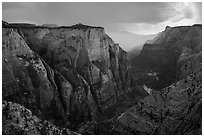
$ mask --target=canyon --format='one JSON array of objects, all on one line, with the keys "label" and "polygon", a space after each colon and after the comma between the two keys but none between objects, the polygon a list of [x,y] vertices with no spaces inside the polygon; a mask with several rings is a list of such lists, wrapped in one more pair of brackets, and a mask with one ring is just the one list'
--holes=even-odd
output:
[{"label": "canyon", "polygon": [[[103,27],[91,26],[81,24],[77,24],[72,26],[58,26],[51,24],[39,26],[32,24],[9,23],[2,21],[2,109],[3,134],[202,134],[202,83],[201,85],[202,77],[202,25],[174,27],[168,27],[162,32],[143,46],[141,53],[128,61],[128,53],[125,51],[106,34]],[[153,89],[149,93],[145,90],[144,86]]]},{"label": "canyon", "polygon": [[[196,24],[192,26],[185,26],[171,27],[167,26],[164,31],[158,33],[156,37],[152,40],[148,40],[144,45],[139,56],[133,57],[130,61],[132,65],[131,73],[137,80],[139,84],[145,84],[149,87],[159,90],[168,86],[172,83],[181,79],[185,77],[196,70],[201,62],[202,58],[202,25]],[[158,75],[154,75],[150,76],[149,73],[154,73]],[[158,77],[158,79],[155,78]]]}]

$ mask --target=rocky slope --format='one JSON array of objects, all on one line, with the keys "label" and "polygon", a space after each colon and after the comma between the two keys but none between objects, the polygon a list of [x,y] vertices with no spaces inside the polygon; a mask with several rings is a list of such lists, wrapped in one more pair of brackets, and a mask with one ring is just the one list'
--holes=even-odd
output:
[{"label": "rocky slope", "polygon": [[[201,54],[202,36],[202,25],[194,25],[192,26],[181,26],[172,28],[168,26],[166,27],[165,31],[159,33],[154,39],[149,41],[148,44],[145,44],[142,50],[140,55],[130,61],[132,65],[132,73],[140,80],[141,84],[145,84],[155,89],[159,89],[163,88],[167,86],[176,80],[183,78],[183,68],[181,68],[184,62],[186,63],[190,61],[193,55],[198,57],[200,61],[202,57],[196,54]],[[157,73],[158,79],[155,79],[154,74],[152,80],[148,75],[147,77],[148,73]],[[151,79],[151,81],[146,80]]]},{"label": "rocky slope", "polygon": [[196,69],[194,69],[187,74],[180,80],[163,89],[159,91],[154,90],[151,94],[143,99],[137,104],[131,107],[123,113],[112,118],[107,121],[99,123],[88,123],[79,129],[78,133],[95,134],[123,134],[156,135],[169,135],[198,134],[202,134],[202,66],[200,62],[196,61],[197,62],[192,62],[196,65]]},{"label": "rocky slope", "polygon": [[120,132],[122,134],[202,134],[202,79],[201,64],[200,66],[200,70],[194,72],[185,78],[167,87],[161,91],[153,92],[152,94],[145,98],[135,106],[132,107],[123,114],[119,116],[117,120],[115,130]]},{"label": "rocky slope", "polygon": [[80,24],[69,27],[63,27],[51,28],[26,24],[10,24],[3,21],[2,38],[2,75],[2,89],[3,100],[10,101],[21,104],[32,111],[37,117],[51,121],[59,126],[68,127],[74,129],[84,122],[89,121],[96,121],[101,120],[101,114],[105,114],[106,110],[120,101],[120,96],[124,96],[127,94],[134,93],[134,97],[143,97],[147,95],[144,90],[135,90],[135,86],[128,72],[128,64],[126,52],[123,50],[107,35],[102,27],[93,27]]},{"label": "rocky slope", "polygon": [[3,130],[2,134],[5,135],[34,135],[32,134],[39,135],[72,135],[77,133],[71,131],[70,130],[65,128],[61,128],[61,129],[50,122],[45,120],[42,120],[33,115],[32,112],[19,104],[14,103],[10,102],[3,101],[2,104],[2,125],[3,123],[2,132]]},{"label": "rocky slope", "polygon": [[[150,44],[145,45],[141,54],[137,61],[139,66],[141,60],[143,60],[143,64],[144,66],[153,71],[162,72],[165,68],[166,70],[164,74],[167,76],[172,75],[175,77],[167,77],[161,76],[158,78],[166,78],[176,82],[174,82],[168,86],[162,89],[158,90],[154,90],[150,95],[146,97],[137,104],[129,109],[124,113],[115,119],[112,123],[115,132],[119,134],[202,134],[202,54],[201,47],[202,49],[201,29],[201,25],[196,25],[192,26],[177,27],[173,28],[167,27],[165,31],[159,34],[159,36],[152,40]],[[165,81],[165,83],[161,83],[159,84],[165,84],[158,88],[170,83],[170,81]],[[149,59],[147,61],[142,59]],[[150,73],[154,76],[154,73]]]},{"label": "rocky slope", "polygon": [[[122,134],[157,135],[201,135],[202,133],[202,64],[197,60],[200,53],[196,55],[191,55],[190,60],[195,67],[182,71],[182,78],[178,81],[159,91],[153,90],[151,94],[143,99],[137,104],[131,107],[123,113],[121,115],[117,115],[113,118],[99,124],[95,123],[88,123],[78,130],[79,133],[94,134],[96,133],[101,134]],[[184,63],[181,68],[185,68],[186,64],[188,65],[190,63]]]}]

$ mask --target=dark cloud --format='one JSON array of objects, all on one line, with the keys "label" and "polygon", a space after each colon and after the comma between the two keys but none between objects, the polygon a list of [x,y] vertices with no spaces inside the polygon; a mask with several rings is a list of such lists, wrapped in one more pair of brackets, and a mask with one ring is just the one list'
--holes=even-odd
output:
[{"label": "dark cloud", "polygon": [[[55,2],[45,3],[46,2],[27,3],[23,2],[19,3],[10,3],[12,2],[7,3],[3,2],[2,7],[3,19],[9,22],[24,21],[28,21],[35,22],[38,24],[48,23],[52,23],[60,25],[72,25],[80,22],[86,24],[101,26],[105,27],[109,31],[113,31],[118,29],[118,24],[142,23],[151,24],[158,24],[166,21],[175,16],[179,16],[173,20],[176,21],[180,20],[184,18],[192,18],[193,14],[191,10],[187,8],[180,13],[177,13],[176,8],[181,8],[175,6],[179,3],[153,2],[126,2],[108,3],[94,2],[96,3],[86,2],[87,3],[79,2],[75,3],[71,2],[64,3],[60,2],[59,3]],[[199,11],[200,8],[200,17],[201,15],[201,3],[196,3]],[[183,14],[180,16],[176,15],[178,14]]]},{"label": "dark cloud", "polygon": [[[110,35],[113,31],[116,35],[118,31],[128,31],[133,33],[142,34],[149,34],[156,33],[161,31],[168,25],[173,26],[184,25],[191,25],[197,23],[201,23],[202,19],[202,3],[200,2],[195,3],[157,2],[116,2],[108,3],[94,2],[96,3],[86,2],[87,3],[79,2],[76,3],[70,2],[65,3],[59,2],[60,3],[54,2],[47,3],[43,2],[20,2],[16,3],[10,2],[2,2],[2,14],[3,20],[10,22],[27,22],[39,24],[50,24],[65,25],[69,26],[77,23],[81,23],[91,25],[101,26],[105,28],[106,32],[110,33]],[[129,40],[124,39],[124,43],[128,43]]]},{"label": "dark cloud", "polygon": [[[65,17],[66,18],[68,22],[72,23],[72,21],[68,21],[68,20],[72,20],[79,21],[81,20],[88,23],[92,22],[93,24],[101,22],[124,23],[133,22],[138,23],[142,23],[146,22],[151,23],[156,23],[161,22],[169,18],[167,17],[169,16],[164,16],[163,13],[164,12],[168,11],[168,4],[166,3],[110,3],[57,3],[53,2],[55,3],[3,3],[3,13],[6,13],[4,12],[9,12],[9,9],[19,8],[21,8],[21,11],[27,13],[25,18],[30,18],[38,16],[38,18],[42,16],[42,18],[40,18],[41,22],[46,21],[58,20],[59,22],[61,21],[65,21]],[[21,14],[17,12],[18,13],[12,13],[14,17],[15,15],[16,14]],[[8,18],[10,17],[5,17],[4,14],[3,15],[4,18]],[[37,19],[36,22],[40,22]]]}]

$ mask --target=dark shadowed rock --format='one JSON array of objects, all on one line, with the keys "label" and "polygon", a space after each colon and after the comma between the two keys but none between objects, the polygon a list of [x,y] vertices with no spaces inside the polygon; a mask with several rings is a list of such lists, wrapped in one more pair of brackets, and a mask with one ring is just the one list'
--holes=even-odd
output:
[{"label": "dark shadowed rock", "polygon": [[[166,27],[165,31],[159,33],[152,41],[147,44],[144,45],[143,50],[142,50],[140,55],[130,61],[132,65],[132,67],[131,71],[138,79],[138,81],[145,81],[140,83],[142,84],[146,84],[150,87],[152,88],[159,89],[163,88],[167,86],[176,80],[180,79],[182,77],[178,76],[178,74],[182,74],[177,71],[181,68],[181,63],[184,63],[184,59],[186,62],[188,57],[189,60],[193,53],[195,57],[201,50],[202,44],[202,27],[199,25],[195,25],[191,26],[168,27]],[[151,81],[145,80],[147,76],[145,75],[150,71],[158,73],[158,79],[160,80],[155,80]]]},{"label": "dark shadowed rock", "polygon": [[48,121],[39,119],[34,115],[32,113],[29,109],[27,109],[19,104],[10,102],[3,101],[2,104],[2,121],[3,125],[2,130],[2,134],[7,135],[62,135],[64,134],[69,135],[78,134],[65,128],[60,128],[56,126],[52,123]]},{"label": "dark shadowed rock", "polygon": [[201,128],[202,122],[202,92],[201,75],[201,71],[199,70],[193,73],[185,78],[167,87],[161,91],[157,91],[145,98],[141,101],[136,106],[132,107],[123,114],[119,116],[117,120],[116,131],[121,131],[122,135],[124,131],[130,134],[189,134],[202,134],[202,126]]},{"label": "dark shadowed rock", "polygon": [[3,52],[2,59],[2,69],[3,73],[2,80],[2,93],[3,99],[19,103],[29,108],[37,115],[45,117],[49,114],[49,118],[56,117],[63,118],[65,115],[62,105],[54,78],[54,73],[52,69],[50,69],[48,65],[36,54],[29,48],[23,39],[14,29],[3,29],[2,54]]}]

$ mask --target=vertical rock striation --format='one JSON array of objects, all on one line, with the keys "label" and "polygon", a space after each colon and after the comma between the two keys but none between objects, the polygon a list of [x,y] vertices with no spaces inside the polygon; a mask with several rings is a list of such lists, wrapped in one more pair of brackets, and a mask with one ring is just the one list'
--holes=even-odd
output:
[{"label": "vertical rock striation", "polygon": [[[29,48],[23,39],[18,33],[15,29],[11,29],[3,28],[2,39],[2,70],[3,74],[2,79],[2,83],[3,99],[6,100],[19,103],[29,108],[36,114],[45,117],[47,114],[50,118],[56,117],[63,118],[65,117],[64,112],[61,101],[59,97],[60,96],[54,78],[54,71],[36,54]],[[65,91],[68,92],[70,91]]]},{"label": "vertical rock striation", "polygon": [[61,120],[63,124],[68,124],[66,125],[72,128],[76,128],[82,122],[93,120],[97,120],[99,115],[116,102],[119,96],[127,93],[131,90],[133,83],[128,72],[126,52],[120,48],[118,44],[114,43],[110,37],[106,35],[102,27],[95,27],[79,24],[69,27],[63,27],[51,28],[28,25],[15,24],[15,25],[2,23],[5,24],[3,30],[3,98],[4,100],[16,102],[29,108],[37,116],[53,120],[57,122]]}]

